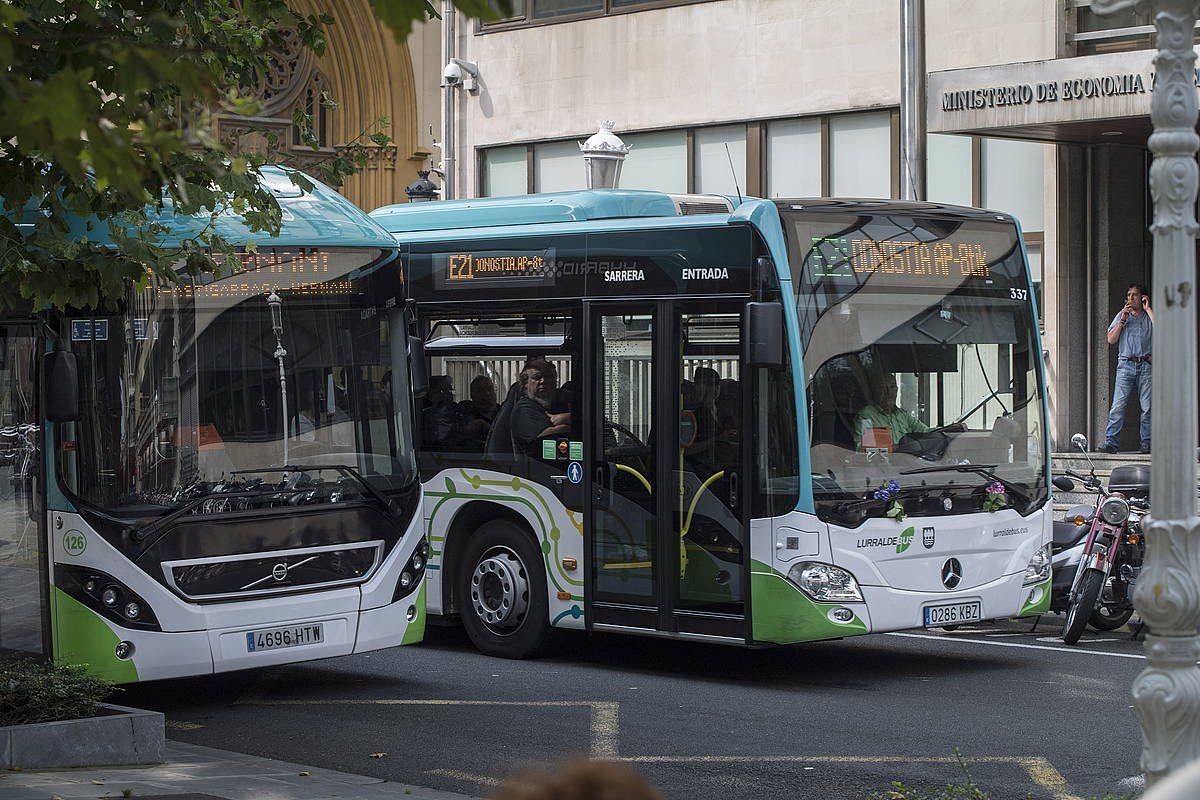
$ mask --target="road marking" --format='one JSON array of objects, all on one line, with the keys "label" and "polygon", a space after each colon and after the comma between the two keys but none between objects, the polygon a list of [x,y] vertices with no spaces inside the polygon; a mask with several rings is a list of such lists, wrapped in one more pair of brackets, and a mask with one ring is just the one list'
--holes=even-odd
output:
[{"label": "road marking", "polygon": [[485,786],[494,787],[501,785],[500,780],[486,776],[476,775],[458,770],[444,769],[440,769],[427,770],[424,774],[446,777],[462,781],[480,784]]},{"label": "road marking", "polygon": [[978,764],[1011,764],[1022,767],[1037,785],[1049,791],[1056,800],[1083,800],[1071,793],[1067,781],[1049,761],[1043,757],[1011,756],[815,756],[799,755],[755,756],[669,756],[627,756],[609,760],[630,763],[787,763],[856,764],[885,763]]},{"label": "road marking", "polygon": [[172,730],[187,731],[197,730],[205,727],[201,724],[177,720],[167,720],[165,723],[165,727]]},{"label": "road marking", "polygon": [[618,755],[619,719],[619,703],[600,701],[501,701],[479,700],[427,700],[405,699],[278,700],[259,699],[257,695],[248,700],[244,697],[236,701],[234,705],[400,705],[423,706],[503,706],[526,707],[587,707],[590,711],[591,757],[599,759],[612,759]]},{"label": "road marking", "polygon": [[1146,656],[1139,654],[1117,653],[1114,652],[1051,646],[1024,644],[1012,642],[1003,642],[980,639],[966,639],[937,635],[917,634],[894,632],[883,634],[887,636],[945,641],[1003,647],[1049,651],[1054,651],[1067,653],[1105,656],[1144,660]]}]

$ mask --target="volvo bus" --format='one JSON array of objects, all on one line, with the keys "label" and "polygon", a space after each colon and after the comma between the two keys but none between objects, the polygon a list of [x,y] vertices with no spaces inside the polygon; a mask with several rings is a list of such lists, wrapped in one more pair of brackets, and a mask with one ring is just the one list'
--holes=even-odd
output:
[{"label": "volvo bus", "polygon": [[755,645],[793,643],[1037,613],[1048,604],[1050,517],[1045,395],[1035,296],[1019,226],[1010,215],[968,208],[878,200],[767,200],[604,190],[383,207],[372,214],[397,239],[429,362],[431,390],[417,411],[418,460],[425,491],[423,515],[432,547],[428,585],[429,613],[460,618],[476,647],[487,653],[520,658],[540,651],[554,628],[582,629]]},{"label": "volvo bus", "polygon": [[[412,438],[409,330],[412,318],[393,240],[363,212],[322,184],[303,190],[283,170],[270,168],[263,179],[282,207],[283,228],[275,238],[251,232],[235,214],[217,215],[216,230],[240,249],[214,274],[131,285],[122,305],[109,313],[74,311],[8,313],[0,328],[0,652],[25,651],[80,665],[116,682],[187,676],[336,656],[417,641],[423,636],[425,543]],[[164,244],[198,234],[210,220],[170,214],[158,215]],[[78,220],[78,235],[95,237],[105,227]]]}]

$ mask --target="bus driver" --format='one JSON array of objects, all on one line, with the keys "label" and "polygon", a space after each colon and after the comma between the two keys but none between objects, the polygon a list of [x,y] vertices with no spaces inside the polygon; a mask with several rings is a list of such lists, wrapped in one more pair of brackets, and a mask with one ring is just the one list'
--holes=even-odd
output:
[{"label": "bus driver", "polygon": [[[930,428],[913,413],[897,405],[898,388],[895,375],[891,373],[884,373],[870,379],[872,402],[859,411],[854,420],[853,429],[856,448],[861,448],[864,431],[875,428],[883,428],[889,430],[893,446],[909,433],[929,432]],[[955,423],[940,429],[945,431],[958,432],[964,430],[962,423]]]}]

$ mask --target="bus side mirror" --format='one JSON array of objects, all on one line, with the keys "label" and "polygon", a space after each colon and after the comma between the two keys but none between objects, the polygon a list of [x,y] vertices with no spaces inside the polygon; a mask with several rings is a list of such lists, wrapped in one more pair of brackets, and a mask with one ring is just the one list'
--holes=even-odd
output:
[{"label": "bus side mirror", "polygon": [[423,338],[414,336],[408,336],[408,347],[409,365],[413,397],[423,397],[429,390],[429,374]]},{"label": "bus side mirror", "polygon": [[750,302],[746,304],[747,316],[747,364],[751,367],[777,368],[784,366],[784,317],[782,304],[778,302]]},{"label": "bus side mirror", "polygon": [[44,355],[45,395],[46,419],[51,422],[71,422],[80,420],[79,383],[77,363],[75,354],[67,351],[54,351]]}]

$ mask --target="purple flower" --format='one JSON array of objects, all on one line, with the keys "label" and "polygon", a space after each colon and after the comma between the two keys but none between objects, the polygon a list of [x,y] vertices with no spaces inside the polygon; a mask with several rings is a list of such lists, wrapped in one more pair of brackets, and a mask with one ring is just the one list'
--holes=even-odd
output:
[{"label": "purple flower", "polygon": [[1002,495],[1006,493],[1004,485],[997,481],[993,481],[985,487],[987,492],[990,494],[998,495]]}]

